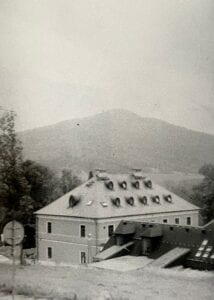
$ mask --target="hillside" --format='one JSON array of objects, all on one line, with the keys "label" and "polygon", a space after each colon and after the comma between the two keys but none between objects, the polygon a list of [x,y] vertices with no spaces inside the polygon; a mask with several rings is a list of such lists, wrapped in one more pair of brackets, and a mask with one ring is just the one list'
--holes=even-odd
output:
[{"label": "hillside", "polygon": [[45,164],[57,170],[65,167],[75,169],[87,171],[94,168],[106,168],[112,171],[123,171],[133,167],[141,167],[145,169],[155,168],[162,172],[172,171],[191,172],[195,172],[205,163],[214,163],[214,136],[189,130],[181,127],[175,126],[160,120],[149,118],[143,118],[133,113],[123,110],[113,110],[86,118],[66,121],[53,125],[26,131],[20,133],[20,137],[23,143],[25,158],[29,158]]}]

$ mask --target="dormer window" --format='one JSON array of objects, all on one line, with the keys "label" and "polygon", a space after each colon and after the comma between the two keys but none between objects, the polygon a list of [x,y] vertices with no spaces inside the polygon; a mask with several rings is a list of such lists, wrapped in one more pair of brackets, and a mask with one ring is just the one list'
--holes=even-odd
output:
[{"label": "dormer window", "polygon": [[127,182],[125,181],[120,182],[118,183],[121,188],[125,190],[127,189]]},{"label": "dormer window", "polygon": [[120,198],[118,197],[116,198],[112,198],[111,200],[114,206],[115,205],[117,207],[121,206],[120,205]]},{"label": "dormer window", "polygon": [[170,203],[172,203],[172,197],[169,193],[168,195],[165,195],[163,196],[164,200]]},{"label": "dormer window", "polygon": [[138,197],[139,200],[142,204],[147,205],[148,204],[148,200],[146,196],[145,196]]},{"label": "dormer window", "polygon": [[114,185],[112,181],[107,181],[106,183],[105,181],[105,185],[109,190],[113,190],[114,189]]},{"label": "dormer window", "polygon": [[80,201],[80,198],[76,197],[72,195],[69,197],[69,207],[72,208],[77,205]]},{"label": "dormer window", "polygon": [[134,204],[134,198],[132,197],[128,197],[127,199],[126,197],[126,201],[129,205],[133,206]]},{"label": "dormer window", "polygon": [[144,180],[144,183],[145,187],[150,188],[151,190],[152,186],[152,181],[150,180]]},{"label": "dormer window", "polygon": [[157,204],[160,204],[160,198],[157,194],[156,196],[153,196],[151,197],[153,202]]},{"label": "dormer window", "polygon": [[136,182],[132,182],[132,185],[135,189],[139,189],[140,188],[140,184],[139,181],[134,181]]}]

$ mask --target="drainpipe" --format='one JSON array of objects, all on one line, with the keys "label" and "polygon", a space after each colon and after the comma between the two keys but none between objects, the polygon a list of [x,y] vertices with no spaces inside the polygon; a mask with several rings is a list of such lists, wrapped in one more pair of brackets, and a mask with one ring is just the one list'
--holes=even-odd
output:
[{"label": "drainpipe", "polygon": [[39,234],[38,229],[39,223],[38,225],[39,221],[38,215],[36,215],[36,224],[35,233],[35,237],[36,245],[35,243],[36,249],[36,260],[39,261],[39,240],[38,242],[39,238]]},{"label": "drainpipe", "polygon": [[97,219],[94,219],[95,225],[95,252],[97,255],[98,250],[97,252],[98,244],[98,228]]}]

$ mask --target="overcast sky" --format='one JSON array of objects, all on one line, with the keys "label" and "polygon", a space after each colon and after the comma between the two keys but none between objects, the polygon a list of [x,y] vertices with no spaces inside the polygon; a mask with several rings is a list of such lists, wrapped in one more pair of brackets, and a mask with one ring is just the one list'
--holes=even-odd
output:
[{"label": "overcast sky", "polygon": [[202,131],[214,133],[214,0],[209,0],[133,0],[26,0],[0,0],[0,105],[15,109],[18,114],[18,130],[55,123],[62,120],[86,116],[114,108],[124,108],[145,116],[159,118],[175,124]]}]

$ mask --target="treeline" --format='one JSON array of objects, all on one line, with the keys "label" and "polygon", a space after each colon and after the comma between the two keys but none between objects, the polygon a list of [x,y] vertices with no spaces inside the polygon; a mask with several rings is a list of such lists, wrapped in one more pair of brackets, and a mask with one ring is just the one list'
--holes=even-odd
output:
[{"label": "treeline", "polygon": [[29,235],[33,234],[34,230],[35,219],[34,212],[39,209],[50,203],[59,197],[68,192],[80,184],[81,180],[73,174],[71,170],[62,170],[61,174],[57,176],[49,168],[31,160],[24,160],[22,154],[22,146],[17,136],[15,129],[15,120],[16,116],[13,111],[4,111],[0,110],[0,234],[5,223],[13,219],[19,221],[26,227],[26,231],[29,232]]},{"label": "treeline", "polygon": [[174,184],[170,181],[166,183],[166,187],[170,190],[176,194],[201,208],[200,212],[201,218],[202,223],[205,224],[214,219],[214,165],[210,164],[206,164],[200,168],[198,173],[204,177],[201,182],[197,184],[193,184],[190,182],[183,181],[178,184]]}]

